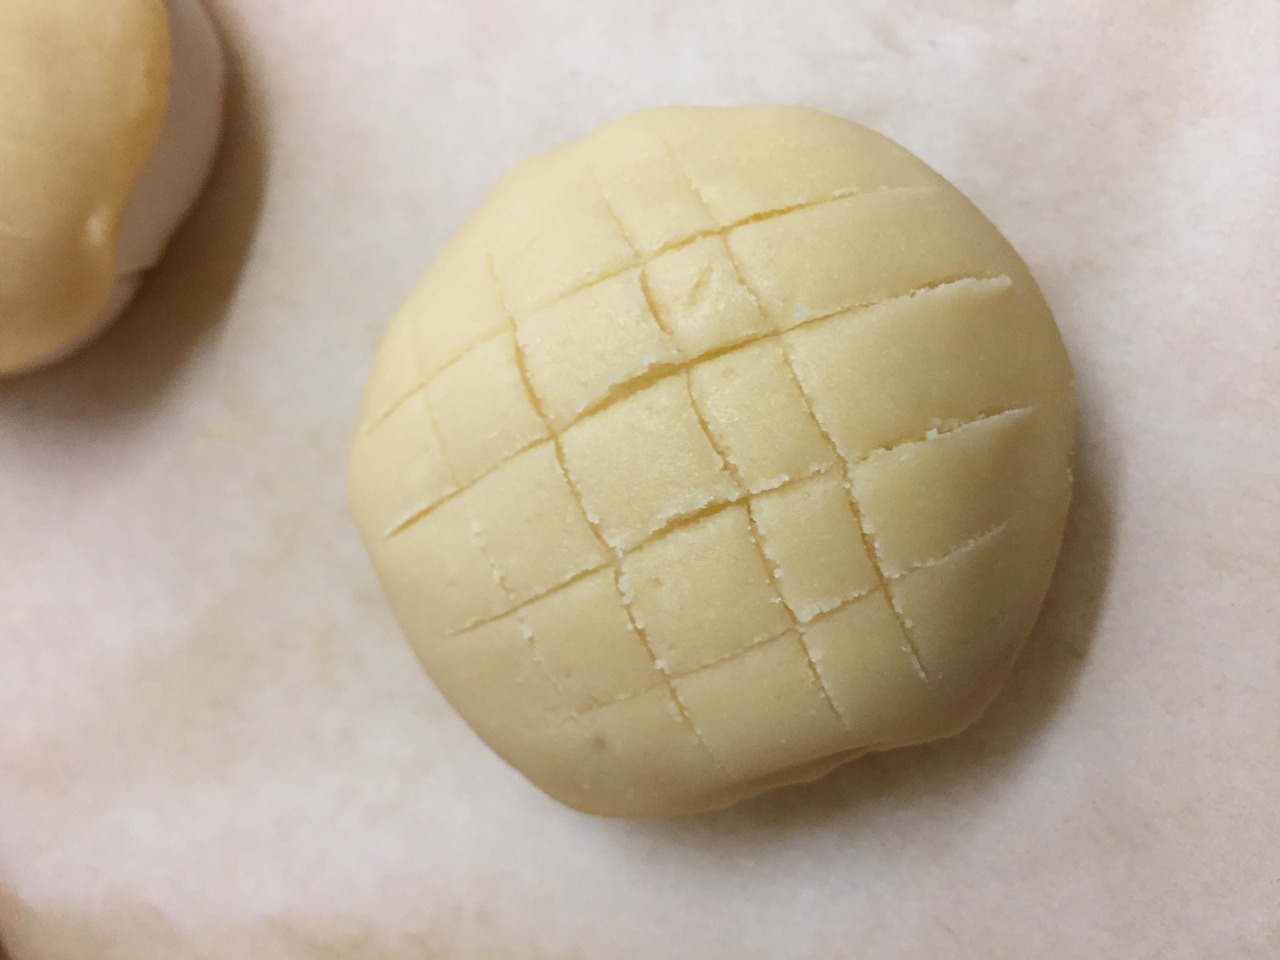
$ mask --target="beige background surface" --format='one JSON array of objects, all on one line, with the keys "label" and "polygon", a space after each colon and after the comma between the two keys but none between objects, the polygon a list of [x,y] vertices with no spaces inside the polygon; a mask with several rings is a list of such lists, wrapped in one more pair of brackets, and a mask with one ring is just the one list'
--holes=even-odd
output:
[{"label": "beige background surface", "polygon": [[[1026,0],[574,4],[213,0],[234,64],[227,143],[208,196],[124,323],[92,351],[54,371],[0,387],[0,924],[14,960],[243,958],[425,960],[833,960],[847,957],[1256,958],[1280,956],[1280,194],[1280,5],[1271,0],[1138,2]],[[598,821],[555,807],[485,751],[447,710],[399,640],[344,509],[343,464],[365,372],[384,322],[441,244],[512,161],[638,106],[667,102],[804,101],[869,123],[904,142],[965,189],[1021,249],[1046,289],[1076,363],[1083,416],[1078,491],[1057,582],[1007,692],[974,730],[950,742],[867,759],[813,786],[785,790],[721,813],[673,822]]]}]

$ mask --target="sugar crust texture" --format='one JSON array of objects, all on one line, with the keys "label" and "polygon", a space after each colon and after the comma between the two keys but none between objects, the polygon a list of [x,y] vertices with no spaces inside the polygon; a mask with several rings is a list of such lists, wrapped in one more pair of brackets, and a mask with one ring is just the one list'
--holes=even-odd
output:
[{"label": "sugar crust texture", "polygon": [[376,358],[351,455],[351,508],[394,611],[420,661],[443,694],[491,748],[552,797],[588,813],[662,817],[713,809],[782,783],[810,780],[861,754],[949,736],[969,725],[994,697],[1037,616],[1056,561],[1070,495],[1074,410],[1071,369],[1053,318],[1026,266],[994,227],[949,183],[901,147],[860,125],[800,106],[644,110],[513,169],[440,255],[393,321]]}]

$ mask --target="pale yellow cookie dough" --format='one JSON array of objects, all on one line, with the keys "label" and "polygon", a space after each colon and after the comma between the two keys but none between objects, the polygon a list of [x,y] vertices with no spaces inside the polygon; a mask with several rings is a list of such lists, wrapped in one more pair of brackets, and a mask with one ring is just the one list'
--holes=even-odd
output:
[{"label": "pale yellow cookie dough", "polygon": [[0,377],[54,361],[83,344],[115,318],[136,292],[144,272],[158,261],[170,237],[195,200],[212,165],[220,124],[223,67],[216,36],[197,0],[6,0],[0,3]]},{"label": "pale yellow cookie dough", "polygon": [[488,744],[551,796],[586,812],[632,816],[672,815],[721,806],[771,786],[813,778],[860,754],[951,735],[973,721],[991,700],[1036,617],[1055,563],[1069,498],[1074,419],[1071,372],[1055,323],[1026,267],[998,232],[954,187],[898,146],[859,125],[802,107],[655,110],[637,114],[516,168],[443,252],[393,323],[375,362],[349,472],[353,511],[399,621],[435,684]]}]

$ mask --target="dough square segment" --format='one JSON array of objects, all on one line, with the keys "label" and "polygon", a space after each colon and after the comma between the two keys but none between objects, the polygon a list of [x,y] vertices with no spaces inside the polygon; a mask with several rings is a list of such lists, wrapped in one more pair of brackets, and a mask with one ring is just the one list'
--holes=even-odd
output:
[{"label": "dough square segment", "polygon": [[883,591],[878,590],[803,628],[805,641],[832,700],[856,743],[871,745],[905,735],[908,743],[917,724],[926,728],[932,721],[928,704],[932,692],[915,667],[908,643]]},{"label": "dough square segment", "polygon": [[450,634],[479,619],[499,615],[508,609],[511,601],[498,582],[492,564],[477,534],[463,495],[445,501],[395,535],[372,544],[373,555],[399,619],[413,639]]},{"label": "dough square segment", "polygon": [[722,238],[715,236],[697,240],[687,246],[662,254],[645,266],[645,275],[658,318],[685,356],[692,359],[708,352],[761,336],[773,330],[774,326],[762,312],[754,297],[742,282]]},{"label": "dough square segment", "polygon": [[573,694],[576,709],[581,710],[634,695],[665,683],[643,642],[633,628],[621,601],[613,569],[596,572],[525,607],[519,615],[530,631],[545,666],[561,687]]},{"label": "dough square segment", "polygon": [[420,369],[414,322],[405,318],[394,321],[379,346],[360,418],[361,429],[365,430],[384,419],[409,396],[423,388],[426,380]]},{"label": "dough square segment", "polygon": [[905,575],[894,582],[894,600],[912,625],[912,638],[930,674],[931,706],[960,726],[972,719],[983,705],[979,683],[997,685],[1008,670],[1022,638],[1032,630],[1039,607],[1008,603],[1008,597],[1024,590],[1040,597],[1046,589],[1052,575],[1053,556],[1029,553],[1026,546],[1044,536],[1042,517],[1021,517],[953,553],[943,560]]},{"label": "dough square segment", "polygon": [[494,267],[508,310],[519,318],[593,282],[638,265],[637,255],[600,191],[594,172],[584,165],[562,175],[550,174],[540,177],[541,188],[523,193],[524,203],[505,212],[504,230],[494,232],[492,254]]},{"label": "dough square segment", "polygon": [[493,338],[481,344],[436,377],[427,390],[427,399],[437,425],[445,454],[459,483],[466,485],[495,467],[512,454],[547,435],[546,425],[537,412],[520,373],[513,339],[510,335]]},{"label": "dough square segment", "polygon": [[727,234],[728,246],[765,309],[783,329],[817,318],[899,296],[949,279],[990,274],[993,268],[1009,264],[1008,248],[965,200],[951,193],[935,190],[886,190],[830,202],[740,227]]},{"label": "dough square segment", "polygon": [[[931,185],[937,178],[927,167],[891,141],[859,129],[819,111],[775,106],[714,116],[714,126],[708,122],[713,111],[687,110],[681,116],[667,118],[664,125],[670,144],[713,215],[725,225],[785,208],[819,203],[833,196],[891,186]],[[786,135],[779,136],[778,115],[788,114]]]},{"label": "dough square segment", "polygon": [[698,365],[690,370],[691,391],[717,446],[733,464],[749,492],[763,490],[829,467],[837,456],[815,421],[788,367],[781,347],[774,339],[754,344]]},{"label": "dough square segment", "polygon": [[403,342],[404,347],[416,350],[418,374],[427,383],[447,366],[456,361],[473,347],[510,328],[510,322],[485,257],[460,238],[450,243],[398,313],[396,323],[411,333]]},{"label": "dough square segment", "polygon": [[831,471],[752,498],[749,509],[757,525],[765,553],[775,565],[777,582],[784,599],[800,621],[804,622],[880,585],[875,568],[864,547],[858,520],[853,511],[840,471]]},{"label": "dough square segment", "polygon": [[1005,591],[1023,588],[1049,573],[1045,565],[1010,561],[1020,555],[1006,551],[1017,532],[1012,524],[948,556],[945,560],[902,576],[894,582],[895,601],[912,624],[912,638],[932,675],[945,682],[955,676],[964,677],[980,674],[1003,657],[1005,648],[991,645],[990,637],[1016,635],[1016,630],[1030,630],[1031,623],[1009,623],[1017,609],[999,601]]},{"label": "dough square segment", "polygon": [[609,562],[610,556],[591,530],[581,507],[559,465],[553,443],[546,442],[516,456],[485,477],[463,495],[495,567],[515,602],[519,603],[543,593],[585,571]]},{"label": "dough square segment", "polygon": [[751,649],[734,658],[674,681],[691,721],[718,760],[735,776],[752,777],[770,774],[848,749],[850,736],[818,685],[798,635],[790,631],[777,639]]},{"label": "dough square segment", "polygon": [[1034,414],[1023,408],[979,420],[942,434],[878,453],[851,469],[852,490],[862,507],[864,519],[876,541],[882,566],[887,576],[894,576],[920,564],[943,556],[970,539],[982,535],[1008,519],[1012,506],[1029,502],[1037,488],[1035,471],[1047,463],[1035,448],[1036,434],[1029,427]]},{"label": "dough square segment", "polygon": [[593,709],[555,728],[555,745],[544,754],[546,772],[558,781],[569,785],[583,804],[606,804],[614,813],[640,815],[649,810],[654,798],[669,795],[693,796],[723,786],[718,768],[691,724],[685,720],[669,689],[664,685],[623,701]]},{"label": "dough square segment", "polygon": [[649,257],[662,248],[682,241],[691,235],[716,231],[720,225],[710,214],[673,154],[660,137],[628,125],[614,125],[601,131],[593,153],[599,160],[595,163],[600,188],[628,238],[641,255]]},{"label": "dough square segment", "polygon": [[671,376],[592,415],[569,428],[560,438],[567,467],[589,513],[597,518],[606,541],[616,549],[630,549],[674,519],[739,495],[739,490],[705,434],[693,406],[684,374]]},{"label": "dough square segment", "polygon": [[408,398],[375,428],[358,436],[356,444],[367,467],[365,486],[368,494],[362,505],[375,528],[387,532],[416,513],[430,507],[455,490],[457,486],[446,460],[428,410],[424,391],[420,391]]},{"label": "dough square segment", "polygon": [[566,695],[538,661],[536,650],[516,617],[505,617],[441,640],[425,653],[424,660],[430,664],[433,678],[447,698],[461,709],[478,711],[481,715],[506,717],[515,723],[547,725],[558,716],[570,716],[571,710]]},{"label": "dough square segment", "polygon": [[653,317],[640,283],[639,269],[591,285],[518,321],[517,336],[523,351],[531,383],[554,427],[562,427],[587,408],[603,399],[614,389],[659,364],[680,362],[680,354]]},{"label": "dough square segment", "polygon": [[656,654],[671,674],[679,675],[737,653],[751,645],[783,632],[792,622],[769,578],[744,505],[733,505],[662,536],[623,559],[624,587],[633,593],[632,611]]},{"label": "dough square segment", "polygon": [[941,417],[969,420],[988,410],[1019,406],[1035,396],[1036,364],[1010,362],[1009,353],[1016,348],[1021,322],[1007,276],[993,279],[959,281],[790,331],[783,338],[796,373],[821,420],[847,459],[860,460],[875,450],[919,436],[943,424]]}]

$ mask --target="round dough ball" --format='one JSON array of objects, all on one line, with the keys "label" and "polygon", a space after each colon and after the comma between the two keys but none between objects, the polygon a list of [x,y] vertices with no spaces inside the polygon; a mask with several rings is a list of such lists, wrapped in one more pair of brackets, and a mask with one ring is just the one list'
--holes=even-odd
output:
[{"label": "round dough ball", "polygon": [[86,343],[115,319],[136,293],[144,272],[156,264],[207,178],[216,152],[221,116],[223,65],[214,30],[198,0],[59,0],[12,0],[0,5],[0,217],[0,377],[55,362]]},{"label": "round dough ball", "polygon": [[993,697],[1037,615],[1055,563],[1069,498],[1074,423],[1071,370],[1052,316],[1026,267],[995,228],[953,187],[902,148],[856,124],[801,107],[644,111],[516,168],[445,249],[395,320],[375,361],[349,474],[353,511],[397,617],[434,683],[488,744],[552,797],[586,812],[631,816],[671,815],[718,807],[775,785],[812,779],[862,754],[954,734],[975,719]]}]

